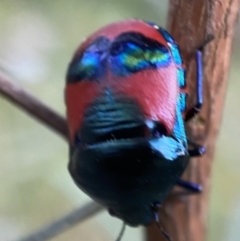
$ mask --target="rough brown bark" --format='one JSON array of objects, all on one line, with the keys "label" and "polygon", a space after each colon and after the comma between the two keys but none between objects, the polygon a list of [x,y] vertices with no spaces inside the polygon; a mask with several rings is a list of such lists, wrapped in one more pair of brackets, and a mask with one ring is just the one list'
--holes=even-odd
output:
[{"label": "rough brown bark", "polygon": [[[240,4],[240,0],[199,0],[195,1],[191,0],[170,0],[170,4],[168,22],[168,28],[180,46],[188,71],[187,78],[190,96],[189,103],[193,104],[195,96],[195,69],[194,52],[204,41],[210,35],[214,35],[214,40],[204,49],[204,104],[201,112],[187,127],[190,139],[200,144],[202,144],[207,148],[207,152],[203,157],[199,158],[191,159],[189,166],[184,174],[184,179],[199,183],[203,186],[203,192],[198,195],[171,195],[166,201],[160,213],[161,222],[164,229],[172,238],[175,241],[204,241],[206,238],[208,210],[208,201],[211,176],[211,170],[216,140],[220,125],[226,90],[232,44]],[[154,225],[147,229],[147,241],[167,241]]]}]

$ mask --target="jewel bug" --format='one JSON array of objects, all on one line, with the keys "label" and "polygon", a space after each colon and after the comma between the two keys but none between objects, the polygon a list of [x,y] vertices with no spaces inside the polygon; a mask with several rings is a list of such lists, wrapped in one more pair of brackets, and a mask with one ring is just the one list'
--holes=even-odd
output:
[{"label": "jewel bug", "polygon": [[98,203],[108,208],[110,214],[119,218],[129,226],[147,225],[158,220],[157,211],[161,204],[169,194],[175,184],[194,192],[201,192],[201,185],[185,181],[179,178],[187,166],[191,157],[203,155],[205,148],[194,144],[194,149],[189,150],[184,124],[200,111],[203,102],[202,93],[202,49],[196,50],[197,76],[196,82],[197,96],[196,104],[187,111],[187,98],[185,72],[181,55],[177,44],[167,31],[157,25],[139,20],[126,20],[105,26],[94,33],[83,42],[76,51],[67,71],[65,95],[67,110],[67,118],[70,135],[70,154],[69,171],[76,185]]}]

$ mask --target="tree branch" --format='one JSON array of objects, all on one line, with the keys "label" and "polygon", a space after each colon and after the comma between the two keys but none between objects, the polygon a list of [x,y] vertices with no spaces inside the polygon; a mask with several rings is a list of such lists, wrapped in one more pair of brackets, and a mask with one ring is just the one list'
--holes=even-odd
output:
[{"label": "tree branch", "polygon": [[[200,115],[187,126],[188,135],[192,141],[202,144],[206,147],[207,153],[201,158],[192,159],[183,178],[195,182],[200,183],[203,187],[203,191],[200,195],[184,196],[180,195],[170,196],[166,201],[160,215],[164,230],[171,236],[174,241],[203,241],[206,237],[208,210],[208,202],[211,174],[211,170],[215,147],[215,142],[219,131],[226,91],[230,60],[233,38],[240,5],[240,0],[199,0],[195,1],[183,0],[170,0],[170,5],[168,19],[168,28],[180,46],[188,70],[187,79],[190,94],[189,103],[193,104],[195,99],[195,74],[196,68],[193,56],[194,52],[206,39],[210,35],[214,35],[214,40],[204,49],[204,105]],[[147,241],[166,241],[159,231],[155,226],[151,226],[147,231]]]},{"label": "tree branch", "polygon": [[38,231],[35,232],[17,241],[42,241],[47,240],[65,231],[75,225],[94,215],[101,210],[102,210],[102,207],[96,203],[92,202],[91,202],[78,209],[55,221],[44,227]]},{"label": "tree branch", "polygon": [[28,113],[36,119],[40,121],[52,129],[63,137],[67,140],[68,140],[68,131],[65,118],[61,116],[37,99],[32,95],[20,87],[16,85],[6,77],[2,74],[0,74],[0,93],[6,97],[9,100]]},{"label": "tree branch", "polygon": [[[44,124],[52,129],[60,135],[68,142],[68,132],[67,127],[66,120],[48,107],[29,93],[16,85],[6,77],[0,73],[0,93],[6,97],[9,100],[28,113],[36,119],[40,121]],[[65,216],[41,229],[38,231],[31,234],[26,237],[19,240],[20,241],[41,241],[46,240],[54,236],[79,223],[92,216],[104,208],[100,206],[94,202],[90,202],[82,207],[70,213]]]}]

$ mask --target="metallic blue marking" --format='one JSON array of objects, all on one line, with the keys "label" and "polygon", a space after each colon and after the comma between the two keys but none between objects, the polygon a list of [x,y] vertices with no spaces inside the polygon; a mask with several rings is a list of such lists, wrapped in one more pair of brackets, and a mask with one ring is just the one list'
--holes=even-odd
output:
[{"label": "metallic blue marking", "polygon": [[163,156],[165,160],[172,161],[174,161],[180,156],[186,155],[186,151],[185,146],[180,143],[172,138],[170,137],[162,136],[162,137],[150,140],[150,144],[153,151],[158,153],[162,156]]},{"label": "metallic blue marking", "polygon": [[121,76],[125,76],[142,70],[151,68],[155,69],[163,67],[167,67],[171,61],[171,56],[167,48],[163,46],[145,48],[134,43],[128,42],[124,42],[126,43],[122,43],[121,50],[118,54],[110,57],[111,68],[114,74]]},{"label": "metallic blue marking", "polygon": [[82,81],[97,81],[101,78],[106,74],[106,65],[107,61],[108,49],[110,44],[110,40],[107,40],[109,39],[102,37],[100,37],[96,39],[88,46],[86,48],[80,55],[76,56],[70,64],[68,69],[67,76],[67,81],[68,83],[72,83]]},{"label": "metallic blue marking", "polygon": [[177,65],[182,65],[183,61],[182,62],[182,57],[181,57],[179,49],[177,45],[175,44],[169,44],[169,46],[171,50],[174,60]]},{"label": "metallic blue marking", "polygon": [[79,75],[82,76],[83,79],[96,79],[101,77],[106,72],[104,68],[101,65],[100,57],[98,54],[89,52],[85,52],[79,62],[77,70]]},{"label": "metallic blue marking", "polygon": [[182,112],[186,111],[187,100],[188,94],[186,93],[180,93],[179,96],[179,101],[180,111]]},{"label": "metallic blue marking", "polygon": [[177,65],[181,65],[183,63],[182,60],[178,46],[173,38],[167,31],[162,28],[159,28],[159,31],[160,33],[165,39],[169,44],[168,46],[170,47],[174,60]]},{"label": "metallic blue marking", "polygon": [[[169,44],[168,45],[171,51],[174,61],[177,65],[182,65],[183,63],[179,48],[172,36],[165,30],[163,28],[159,28],[159,30],[158,30],[160,33],[165,39]],[[180,88],[181,87],[186,84],[179,83]]]},{"label": "metallic blue marking", "polygon": [[180,112],[180,108],[179,103],[177,103],[176,110],[176,114],[175,123],[173,131],[174,138],[175,137],[185,145],[187,144],[187,140],[185,130],[184,124],[181,111]]},{"label": "metallic blue marking", "polygon": [[177,72],[177,74],[178,84],[181,89],[186,87],[185,72],[185,70],[181,68],[182,69],[178,69]]},{"label": "metallic blue marking", "polygon": [[[180,89],[185,88],[186,86],[185,72],[183,68],[180,67],[183,63],[182,57],[181,57],[180,53],[179,48],[172,36],[164,29],[159,27],[158,31],[165,39],[168,43],[168,45],[171,51],[172,57],[176,65],[180,65],[179,66],[179,69],[175,70],[177,71],[177,77],[178,85]],[[176,114],[175,123],[173,131],[173,134],[176,138],[184,143],[184,145],[187,145],[187,141],[186,136],[184,124],[182,116],[182,112],[186,111],[187,95],[186,93],[182,93],[180,92],[177,100],[176,107]]]},{"label": "metallic blue marking", "polygon": [[159,26],[159,30],[158,30],[163,37],[164,37],[166,41],[172,44],[175,44],[175,41],[171,35],[164,29],[160,27]]}]

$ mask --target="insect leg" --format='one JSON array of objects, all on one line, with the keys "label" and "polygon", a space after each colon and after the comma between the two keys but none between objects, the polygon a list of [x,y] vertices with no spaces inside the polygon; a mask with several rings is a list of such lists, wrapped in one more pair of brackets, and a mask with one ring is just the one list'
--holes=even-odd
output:
[{"label": "insect leg", "polygon": [[157,202],[158,203],[153,203],[152,206],[152,210],[154,211],[155,221],[158,228],[161,232],[163,236],[164,236],[166,240],[171,241],[172,241],[171,237],[164,231],[160,224],[159,216],[158,212],[160,207],[161,207],[161,203]]},{"label": "insect leg", "polygon": [[177,183],[175,184],[182,187],[183,188],[193,192],[198,193],[202,191],[202,186],[198,184],[182,180],[183,179],[178,179]]},{"label": "insect leg", "polygon": [[199,145],[193,142],[188,139],[188,143],[194,147],[194,149],[190,149],[188,150],[190,157],[194,157],[203,156],[201,155],[205,154],[206,150],[204,146]]},{"label": "insect leg", "polygon": [[198,49],[196,52],[196,56],[197,72],[197,99],[196,103],[192,108],[188,110],[186,114],[185,119],[186,122],[193,118],[194,116],[200,112],[203,102],[203,97],[202,93],[203,83],[202,68],[203,70],[202,61],[202,50]]},{"label": "insect leg", "polygon": [[190,150],[188,150],[190,157],[195,157],[202,156],[206,151],[206,150],[204,146],[198,146],[200,147]]},{"label": "insect leg", "polygon": [[206,40],[198,49],[196,52],[195,57],[196,55],[196,62],[197,68],[196,66],[197,74],[197,88],[196,86],[197,94],[197,99],[196,103],[192,108],[188,110],[185,117],[185,121],[187,122],[197,114],[200,112],[203,102],[203,97],[202,93],[203,85],[203,70],[202,55],[203,49],[208,43],[214,39],[214,36],[210,35]]}]

